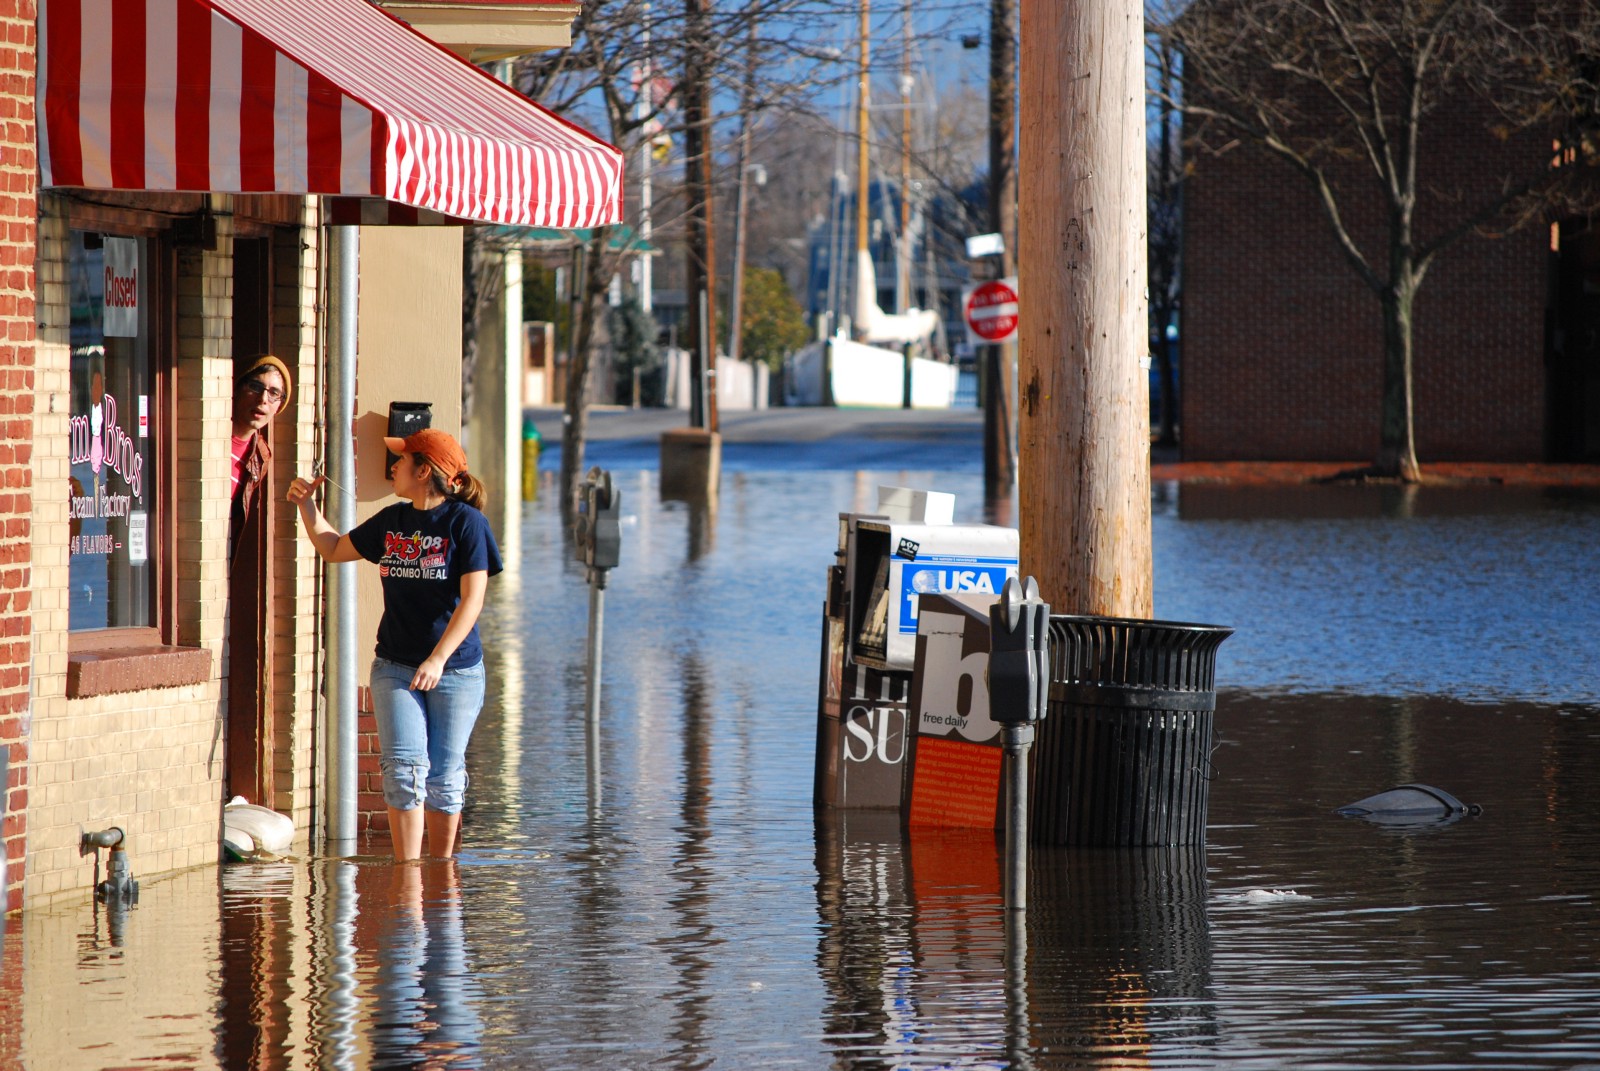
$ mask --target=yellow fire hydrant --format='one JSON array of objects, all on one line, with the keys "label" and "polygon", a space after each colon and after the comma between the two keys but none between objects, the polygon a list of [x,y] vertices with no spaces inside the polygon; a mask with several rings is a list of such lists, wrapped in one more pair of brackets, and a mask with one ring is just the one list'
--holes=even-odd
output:
[{"label": "yellow fire hydrant", "polygon": [[537,496],[537,469],[542,443],[539,431],[531,418],[524,418],[522,433],[522,501],[535,501]]}]

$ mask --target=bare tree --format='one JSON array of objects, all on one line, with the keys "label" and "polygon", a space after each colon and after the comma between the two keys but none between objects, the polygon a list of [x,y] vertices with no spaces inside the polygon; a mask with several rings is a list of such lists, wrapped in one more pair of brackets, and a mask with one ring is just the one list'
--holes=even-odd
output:
[{"label": "bare tree", "polygon": [[[713,105],[727,98],[757,111],[802,105],[807,87],[840,75],[830,68],[831,51],[817,44],[816,24],[848,8],[848,0],[752,0],[739,4],[713,5],[707,0],[586,0],[574,25],[571,49],[528,57],[517,64],[516,87],[560,113],[587,118],[634,161],[647,140],[665,135],[677,144],[709,145],[713,129],[738,111],[718,112]],[[608,249],[598,233],[587,244],[570,359],[563,433],[563,502],[569,504],[583,467],[590,346],[597,333],[584,328],[598,324],[605,283],[626,253]],[[679,201],[677,223],[699,221],[709,243],[709,184],[703,169],[676,168],[659,174],[664,185],[676,181],[701,192]],[[760,55],[763,63],[743,94],[729,81],[744,79],[746,49]],[[694,79],[684,77],[689,69],[705,78],[706,89],[688,98]],[[696,162],[712,163],[708,150],[695,150]]]},{"label": "bare tree", "polygon": [[[1587,0],[1199,0],[1179,15],[1150,20],[1158,41],[1182,55],[1184,89],[1167,100],[1189,118],[1187,137],[1199,153],[1218,153],[1248,142],[1285,163],[1310,183],[1344,259],[1378,300],[1385,329],[1380,451],[1369,474],[1419,480],[1413,425],[1413,312],[1419,288],[1438,255],[1468,233],[1502,233],[1594,199],[1578,164],[1592,158],[1596,111],[1596,57],[1600,55],[1600,17]],[[1430,177],[1444,173],[1427,153],[1473,153],[1462,132],[1479,139],[1480,158],[1518,161],[1444,189]],[[1427,136],[1445,122],[1455,133],[1448,139]],[[1370,215],[1382,221],[1370,229],[1351,222]]]}]

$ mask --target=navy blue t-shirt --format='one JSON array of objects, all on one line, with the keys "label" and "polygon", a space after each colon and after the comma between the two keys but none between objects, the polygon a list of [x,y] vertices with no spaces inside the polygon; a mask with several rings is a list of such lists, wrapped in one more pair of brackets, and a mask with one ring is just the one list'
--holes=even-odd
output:
[{"label": "navy blue t-shirt", "polygon": [[[487,520],[480,510],[454,499],[429,510],[420,510],[405,501],[384,508],[348,533],[352,544],[364,559],[378,564],[385,605],[378,631],[376,654],[382,658],[415,668],[429,657],[446,628],[460,599],[462,574],[485,570],[491,577],[502,570],[501,557]],[[476,624],[446,662],[446,670],[475,666],[483,657]]]}]

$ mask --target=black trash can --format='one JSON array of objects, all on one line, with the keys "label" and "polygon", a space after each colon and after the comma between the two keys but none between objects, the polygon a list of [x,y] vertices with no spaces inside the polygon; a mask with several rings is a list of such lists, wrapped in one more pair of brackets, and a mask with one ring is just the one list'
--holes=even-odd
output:
[{"label": "black trash can", "polygon": [[1212,765],[1216,649],[1234,630],[1218,626],[1095,616],[1052,615],[1050,621],[1050,683],[1048,716],[1039,725],[1031,776],[1030,826],[1035,844],[1082,846],[1146,846],[1203,844]]}]

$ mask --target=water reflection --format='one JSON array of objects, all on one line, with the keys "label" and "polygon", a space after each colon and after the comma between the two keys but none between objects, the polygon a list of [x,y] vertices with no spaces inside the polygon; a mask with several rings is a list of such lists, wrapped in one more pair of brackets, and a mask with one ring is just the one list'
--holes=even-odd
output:
[{"label": "water reflection", "polygon": [[467,955],[458,871],[454,860],[426,860],[411,864],[356,867],[356,893],[365,908],[358,914],[355,935],[359,968],[370,980],[373,1003],[369,1039],[373,1067],[416,1067],[477,1066],[484,1027],[477,1010],[482,998]]},{"label": "water reflection", "polygon": [[868,1067],[885,1066],[864,1058],[884,1056],[906,1036],[915,1033],[908,1001],[899,984],[910,970],[912,957],[905,925],[908,894],[898,815],[891,812],[827,812],[819,812],[816,822],[816,894],[819,935],[816,963],[819,976],[824,980],[830,997],[823,1011],[823,1031],[851,1066]]},{"label": "water reflection", "polygon": [[[713,519],[659,498],[649,473],[625,475],[623,564],[610,578],[601,733],[585,737],[583,665],[588,593],[551,495],[524,505],[521,581],[496,584],[483,622],[492,686],[468,762],[474,782],[456,867],[441,873],[366,856],[211,869],[147,881],[113,944],[107,918],[85,897],[11,919],[0,933],[0,1066],[34,1068],[442,1065],[616,1067],[1572,1067],[1600,1062],[1600,689],[1591,666],[1600,609],[1581,582],[1600,537],[1600,508],[1583,501],[1526,495],[1515,510],[1422,491],[1400,517],[1374,493],[1328,501],[1157,491],[1157,606],[1168,617],[1238,623],[1242,655],[1219,659],[1215,767],[1206,850],[1038,850],[1024,929],[1007,926],[994,836],[903,831],[895,813],[814,814],[811,807],[824,569],[833,556],[838,516],[888,483],[956,491],[958,520],[982,511],[977,474],[735,471]],[[1339,818],[1336,807],[1408,781],[1433,784],[1485,809],[1480,816],[1419,834]],[[693,525],[717,529],[694,558]]]},{"label": "water reflection", "polygon": [[1042,1067],[1144,1066],[1169,1047],[1205,1047],[1218,1033],[1212,977],[1212,945],[1207,910],[1206,854],[1203,847],[1109,849],[1046,849],[1035,852],[1030,878],[1030,938],[1029,991]]},{"label": "water reflection", "polygon": [[1377,696],[1446,695],[1486,702],[1534,698],[1547,701],[1600,703],[1600,679],[1589,664],[1599,602],[1591,582],[1593,548],[1600,543],[1600,501],[1592,492],[1420,487],[1399,503],[1389,489],[1363,487],[1275,488],[1184,485],[1155,518],[1155,617],[1235,624],[1238,633],[1218,652],[1217,679],[1224,686],[1258,690],[1337,691]]},{"label": "water reflection", "polygon": [[293,1024],[289,1021],[292,994],[285,984],[291,972],[296,951],[294,947],[296,866],[289,862],[232,866],[221,870],[221,932],[224,954],[220,962],[218,1047],[225,1066],[242,1068],[274,1066],[273,1055],[291,1048]]}]

